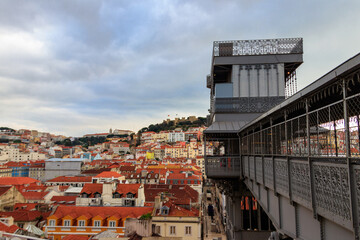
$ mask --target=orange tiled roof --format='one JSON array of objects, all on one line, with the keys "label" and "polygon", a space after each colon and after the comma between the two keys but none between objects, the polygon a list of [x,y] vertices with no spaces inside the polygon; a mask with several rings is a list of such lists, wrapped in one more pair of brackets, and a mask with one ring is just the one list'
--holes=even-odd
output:
[{"label": "orange tiled roof", "polygon": [[14,210],[18,210],[29,211],[36,210],[36,205],[37,207],[38,203],[15,203],[14,208]]},{"label": "orange tiled roof", "polygon": [[20,228],[15,225],[13,225],[9,226],[1,222],[0,223],[0,231],[6,232],[9,233],[14,233]]},{"label": "orange tiled roof", "polygon": [[7,212],[0,212],[0,216],[7,217],[11,216],[13,217],[15,222],[23,222],[36,221],[42,216],[46,217],[48,216],[50,212],[48,212],[46,213],[38,211],[18,210],[17,211]]},{"label": "orange tiled roof", "polygon": [[11,186],[0,186],[0,196],[4,194],[10,189],[11,189]]},{"label": "orange tiled roof", "polygon": [[86,193],[91,196],[89,197],[94,197],[95,192],[96,193],[98,193],[102,194],[102,192],[103,184],[95,183],[86,183],[83,188],[82,187],[81,193]]},{"label": "orange tiled roof", "polygon": [[188,185],[179,185],[159,184],[145,184],[145,196],[146,202],[153,202],[155,201],[155,197],[160,195],[162,193],[161,192],[170,194],[174,199],[191,199],[192,202],[197,202],[199,197],[199,193]]},{"label": "orange tiled roof", "polygon": [[62,204],[75,205],[76,200],[77,196],[54,196],[51,198],[51,202],[52,201],[56,204]]},{"label": "orange tiled roof", "polygon": [[68,235],[63,238],[61,239],[64,240],[86,240],[90,239],[86,236],[76,235]]},{"label": "orange tiled roof", "polygon": [[0,180],[0,185],[21,185],[28,184],[36,182],[40,182],[41,181],[32,178],[26,177],[1,177]]},{"label": "orange tiled roof", "polygon": [[47,192],[21,192],[21,193],[25,198],[27,200],[43,200],[43,198],[49,193]]},{"label": "orange tiled roof", "polygon": [[[172,217],[199,217],[199,212],[198,210],[193,208],[190,210],[186,209],[176,205],[170,201],[169,201],[162,205],[169,208],[169,212],[167,216]],[[157,211],[156,215],[161,215],[160,212],[161,211]]]},{"label": "orange tiled roof", "polygon": [[118,184],[116,189],[116,193],[117,192],[121,194],[125,194],[124,195],[128,193],[132,193],[136,195],[134,196],[137,197],[138,190],[141,184]]},{"label": "orange tiled roof", "polygon": [[90,182],[88,183],[92,182],[92,177],[84,176],[76,177],[78,176],[60,176],[53,179],[48,180],[47,182]]},{"label": "orange tiled roof", "polygon": [[94,177],[95,178],[118,178],[124,176],[116,172],[109,171],[105,171],[103,172],[102,172]]},{"label": "orange tiled roof", "polygon": [[152,211],[152,207],[92,207],[70,206],[66,206],[60,205],[56,210],[53,215],[58,218],[61,218],[71,214],[76,218],[81,216],[87,214],[91,217],[102,216],[107,217],[116,216],[120,218],[124,218],[128,217],[137,218]]}]

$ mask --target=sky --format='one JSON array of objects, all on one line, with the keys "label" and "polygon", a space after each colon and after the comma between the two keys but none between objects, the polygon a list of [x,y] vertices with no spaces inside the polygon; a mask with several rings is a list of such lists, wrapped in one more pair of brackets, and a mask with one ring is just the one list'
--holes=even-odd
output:
[{"label": "sky", "polygon": [[130,1],[113,0],[0,0],[0,125],[18,129],[25,128],[69,136],[81,136],[87,133],[107,132],[111,129],[129,129],[135,131],[154,123],[159,123],[166,118],[185,117],[192,115],[206,117],[209,107],[209,91],[206,87],[206,76],[210,71],[213,41],[299,37],[304,38],[304,62],[297,71],[298,89],[303,88],[343,62],[360,52],[360,20],[358,16],[360,0],[337,1],[291,0],[143,0]]}]

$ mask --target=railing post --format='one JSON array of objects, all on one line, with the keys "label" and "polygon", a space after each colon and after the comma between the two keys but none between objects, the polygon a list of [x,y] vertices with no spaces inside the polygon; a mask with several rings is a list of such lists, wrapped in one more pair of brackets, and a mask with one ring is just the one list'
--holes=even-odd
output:
[{"label": "railing post", "polygon": [[311,150],[310,145],[310,127],[309,110],[309,106],[308,99],[305,100],[306,112],[306,120],[307,140],[307,146],[306,144],[307,150],[307,155],[309,167],[309,173],[310,185],[311,201],[313,212],[313,217],[317,219],[316,200],[315,192],[314,179],[313,169],[311,156],[310,151]]},{"label": "railing post", "polygon": [[274,136],[273,124],[273,120],[274,119],[270,118],[271,137],[272,147],[272,159],[273,175],[273,187],[275,195],[276,193],[276,182],[275,165],[275,161],[274,156],[275,150],[274,139],[275,141]]},{"label": "railing post", "polygon": [[256,151],[255,146],[256,148],[255,139],[256,141],[255,136],[255,129],[253,129],[253,134],[252,132],[253,140],[253,157],[254,173],[254,182],[257,183],[257,177],[256,162]]},{"label": "railing post", "polygon": [[287,112],[285,109],[284,113],[285,135],[285,139],[286,159],[287,163],[288,181],[288,188],[290,203],[292,204],[293,200],[292,202],[291,181],[290,162],[288,151],[289,151],[288,140],[288,131],[287,124],[288,126],[287,117]]},{"label": "railing post", "polygon": [[206,140],[206,134],[204,134],[204,153],[205,169],[205,175],[209,174],[208,173],[208,162],[207,157],[207,153],[206,149],[207,151]]},{"label": "railing post", "polygon": [[347,108],[346,91],[346,83],[345,79],[342,79],[343,102],[343,108],[345,128],[345,137],[346,157],[347,167],[348,179],[350,198],[350,205],[352,221],[353,226],[354,230],[355,239],[359,240],[359,225],[357,200],[356,187],[356,182],[353,169],[353,166],[351,162],[350,136],[349,119]]},{"label": "railing post", "polygon": [[266,145],[264,142],[263,132],[262,125],[260,122],[260,137],[261,149],[261,153],[262,169],[262,183],[264,187],[265,185],[265,178],[264,161],[264,151],[265,153],[264,149]]},{"label": "railing post", "polygon": [[239,141],[239,156],[240,160],[239,158],[240,164],[240,176],[242,180],[244,178],[243,167],[242,152],[242,148],[241,144],[242,140],[240,136],[239,131],[237,134]]}]

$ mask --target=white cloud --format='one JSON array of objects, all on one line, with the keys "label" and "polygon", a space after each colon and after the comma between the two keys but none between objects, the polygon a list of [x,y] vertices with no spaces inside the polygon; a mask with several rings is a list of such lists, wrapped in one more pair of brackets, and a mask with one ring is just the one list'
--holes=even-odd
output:
[{"label": "white cloud", "polygon": [[253,39],[261,38],[304,37],[304,63],[298,70],[299,88],[303,87],[355,54],[359,52],[360,33],[356,31],[360,23],[357,13],[360,2],[353,0],[348,3],[316,1],[291,1],[286,4],[282,1],[221,1],[217,0],[183,1],[87,1],[85,5],[83,1],[22,1],[18,4],[11,0],[0,2],[0,125],[26,128],[37,128],[41,130],[78,136],[93,131],[107,131],[110,127],[136,130],[171,116],[206,115],[209,107],[209,92],[205,85],[205,79],[210,70],[212,42],[218,40]]}]

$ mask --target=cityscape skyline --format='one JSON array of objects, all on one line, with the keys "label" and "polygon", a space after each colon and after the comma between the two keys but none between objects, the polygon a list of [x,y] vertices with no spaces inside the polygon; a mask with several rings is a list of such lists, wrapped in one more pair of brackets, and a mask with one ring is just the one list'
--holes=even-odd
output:
[{"label": "cityscape skyline", "polygon": [[298,91],[359,51],[357,43],[360,39],[360,33],[353,31],[360,22],[356,13],[360,3],[355,1],[345,5],[340,2],[305,1],[284,5],[280,0],[271,4],[264,1],[229,1],[225,2],[209,1],[142,1],[138,2],[90,1],[85,5],[80,1],[65,1],[57,2],[35,1],[16,4],[12,1],[1,1],[0,6],[0,87],[0,125],[17,129],[25,128],[71,136],[81,136],[87,133],[101,132],[105,129],[118,128],[136,131],[152,123],[158,123],[170,116],[206,116],[210,104],[204,75],[208,74],[213,40],[302,37],[304,41],[304,63],[298,71]]}]

